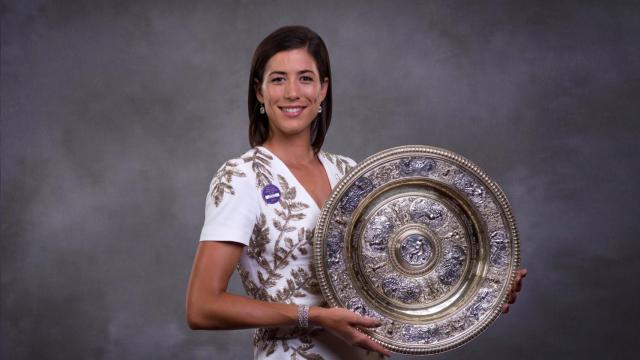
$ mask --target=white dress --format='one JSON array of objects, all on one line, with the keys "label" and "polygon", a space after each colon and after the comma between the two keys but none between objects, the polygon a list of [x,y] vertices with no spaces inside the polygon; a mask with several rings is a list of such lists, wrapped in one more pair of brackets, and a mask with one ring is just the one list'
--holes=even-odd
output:
[{"label": "white dress", "polygon": [[[240,157],[227,161],[217,172],[213,179],[206,200],[205,219],[200,241],[233,241],[245,245],[238,269],[244,287],[248,295],[255,299],[272,302],[314,305],[325,305],[311,264],[314,227],[321,210],[315,202],[282,161],[264,147],[255,147]],[[254,359],[379,359],[378,354],[354,347],[320,328],[308,330],[296,327],[258,328],[254,336]],[[321,151],[318,156],[324,167],[332,188],[356,163],[351,159]]]}]

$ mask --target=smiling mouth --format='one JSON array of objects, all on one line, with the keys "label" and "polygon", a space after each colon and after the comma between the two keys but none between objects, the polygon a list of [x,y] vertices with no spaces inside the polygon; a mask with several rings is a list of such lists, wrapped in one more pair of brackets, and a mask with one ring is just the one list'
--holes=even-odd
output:
[{"label": "smiling mouth", "polygon": [[281,111],[287,116],[291,117],[295,117],[301,114],[305,107],[300,106],[298,107],[280,107]]}]

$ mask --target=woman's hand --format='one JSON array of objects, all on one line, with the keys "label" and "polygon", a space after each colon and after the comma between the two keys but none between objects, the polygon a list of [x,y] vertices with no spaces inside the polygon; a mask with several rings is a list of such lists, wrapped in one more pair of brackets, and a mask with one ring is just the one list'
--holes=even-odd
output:
[{"label": "woman's hand", "polygon": [[359,328],[374,328],[380,326],[379,322],[373,318],[365,317],[343,308],[330,308],[312,307],[309,314],[311,323],[321,326],[335,335],[341,338],[351,345],[377,352],[386,356],[390,355],[389,351],[360,331]]},{"label": "woman's hand", "polygon": [[523,278],[527,276],[528,270],[524,268],[516,270],[516,275],[514,285],[509,291],[507,304],[502,305],[502,312],[505,314],[509,312],[510,304],[515,304],[518,294],[522,288],[522,282]]}]

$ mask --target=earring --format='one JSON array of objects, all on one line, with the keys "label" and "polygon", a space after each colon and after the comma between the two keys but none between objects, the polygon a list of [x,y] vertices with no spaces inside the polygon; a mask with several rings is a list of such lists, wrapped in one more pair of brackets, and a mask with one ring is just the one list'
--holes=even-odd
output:
[{"label": "earring", "polygon": [[265,109],[263,104],[261,104],[259,110],[260,114],[265,114]]},{"label": "earring", "polygon": [[322,113],[323,109],[322,111],[322,105],[320,105],[318,109],[318,113]]}]

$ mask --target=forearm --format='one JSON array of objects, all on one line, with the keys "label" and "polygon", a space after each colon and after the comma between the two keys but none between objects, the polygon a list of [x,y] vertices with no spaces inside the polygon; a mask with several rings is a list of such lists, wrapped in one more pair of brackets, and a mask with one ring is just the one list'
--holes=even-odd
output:
[{"label": "forearm", "polygon": [[[293,304],[273,303],[255,300],[242,296],[222,292],[216,295],[204,297],[199,299],[206,301],[197,301],[199,297],[192,293],[188,301],[187,310],[189,326],[195,330],[225,330],[249,328],[268,327],[294,326],[298,324],[298,306]],[[325,308],[314,306],[309,309],[309,325],[321,326],[351,344],[389,356],[388,351],[358,330],[359,327],[373,327],[380,326],[379,322],[372,318],[362,317],[344,308]]]},{"label": "forearm", "polygon": [[[235,267],[242,252],[243,248],[233,244],[217,242],[200,242],[188,287],[186,303],[187,320],[190,328],[195,329],[206,329],[213,330],[289,326],[298,324],[298,309],[296,305],[290,304],[274,303],[256,300],[243,296],[231,294],[227,292],[228,281]],[[315,324],[320,321],[318,314],[327,309],[312,307],[310,311],[310,323]]]},{"label": "forearm", "polygon": [[252,299],[242,296],[224,292],[210,297],[205,301],[195,302],[187,308],[190,328],[194,329],[207,330],[238,329],[264,327],[292,326],[298,324],[298,310],[297,305],[266,302]]}]

